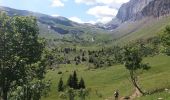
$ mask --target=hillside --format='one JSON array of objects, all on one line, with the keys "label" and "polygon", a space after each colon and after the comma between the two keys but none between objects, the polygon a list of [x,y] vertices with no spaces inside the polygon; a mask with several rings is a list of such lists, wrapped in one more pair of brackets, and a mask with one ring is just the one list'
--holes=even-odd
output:
[{"label": "hillside", "polygon": [[[57,40],[57,43],[65,41],[71,41],[77,43],[81,43],[86,42],[91,44],[95,44],[102,45],[108,44],[106,45],[114,45],[118,43],[125,43],[142,38],[144,39],[152,37],[156,35],[161,32],[166,25],[169,25],[169,21],[170,19],[168,13],[169,15],[169,6],[167,6],[169,2],[170,1],[149,0],[131,0],[130,2],[123,4],[120,8],[116,17],[112,21],[105,25],[80,24],[75,22],[73,22],[66,18],[62,17],[54,17],[47,15],[28,11],[24,10],[18,10],[6,7],[0,7],[1,10],[5,11],[11,16],[17,15],[26,16],[32,15],[37,17],[41,35],[42,37],[46,37],[48,39],[53,39]],[[160,9],[157,8],[162,8]],[[112,33],[110,34],[107,33]]]},{"label": "hillside", "polygon": [[[116,19],[114,19],[109,23],[107,28],[112,31],[113,37],[116,39],[113,41],[109,41],[106,45],[118,45],[122,44],[124,45],[130,42],[140,39],[145,39],[156,36],[164,31],[165,27],[170,24],[169,7],[169,1],[157,0],[131,0],[130,2],[123,5],[120,9]],[[92,91],[88,99],[91,100],[113,100],[113,94],[116,89],[119,89],[121,97],[125,96],[129,96],[133,94],[135,90],[132,86],[129,79],[127,70],[125,69],[123,65],[115,65],[111,67],[107,68],[95,69],[88,70],[87,68],[88,64],[78,65],[80,66],[72,65],[61,65],[60,68],[54,71],[50,71],[47,75],[47,79],[53,79],[52,91],[49,98],[44,98],[44,100],[52,100],[55,98],[60,98],[57,96],[61,93],[56,93],[56,85],[60,77],[63,77],[65,84],[68,76],[72,71],[77,70],[78,76],[83,77],[88,87]],[[134,99],[137,100],[157,100],[158,98],[162,98],[166,100],[170,100],[170,91],[165,91],[165,89],[170,88],[170,82],[169,78],[170,76],[169,71],[170,69],[168,68],[170,64],[169,62],[170,58],[164,55],[158,55],[154,57],[147,57],[144,62],[150,63],[151,69],[148,71],[142,71],[139,77],[140,84],[145,91],[151,91],[158,90],[158,92],[151,95],[144,96]],[[64,73],[61,75],[57,75],[58,70]],[[159,13],[164,12],[166,13]]]},{"label": "hillside", "polygon": [[[20,10],[14,9],[7,7],[2,7],[1,5],[0,10],[1,11],[3,11],[7,13],[7,15],[12,16],[18,15],[19,16],[35,16],[37,18],[40,31],[41,35],[42,36],[47,38],[48,39],[62,39],[64,37],[69,38],[71,40],[76,40],[78,41],[82,39],[82,40],[91,42],[91,39],[98,35],[97,35],[98,33],[100,38],[100,34],[106,34],[110,33],[110,32],[103,29],[97,27],[97,26],[90,24],[80,24],[72,21],[64,17],[58,16],[60,17],[54,17],[44,14],[33,12],[25,10]],[[82,35],[86,35],[90,37],[88,39],[83,37]]]},{"label": "hillside", "polygon": [[[14,9],[9,7],[4,7],[0,6],[0,88],[0,100],[170,100],[170,20],[170,0],[130,0],[129,2],[125,3],[121,7],[117,3],[113,3],[113,6],[120,7],[117,14],[113,20],[106,24],[98,23],[96,25],[85,23],[83,24],[71,21],[70,19],[61,16],[57,17],[31,11]],[[68,4],[69,4],[80,7],[91,9],[93,7],[97,6],[95,9],[103,4],[107,11],[111,5],[101,0],[89,0],[89,3],[64,0],[60,2],[54,1],[53,6],[58,7],[66,7],[64,13],[71,11],[70,15],[73,14],[72,9],[67,10]],[[86,21],[91,20],[89,16],[85,16]],[[101,16],[94,16],[98,19]],[[117,92],[118,96],[115,96],[115,92]],[[43,12],[40,8],[38,11]],[[99,10],[99,14],[103,15]],[[48,7],[53,5],[46,5]],[[55,5],[59,3],[61,5]]]},{"label": "hillside", "polygon": [[[125,69],[123,65],[116,65],[108,68],[94,69],[88,70],[86,64],[84,65],[85,64],[77,66],[75,65],[62,65],[57,69],[53,71],[49,70],[46,76],[47,81],[48,79],[52,80],[52,84],[51,91],[49,95],[49,97],[42,99],[45,100],[63,100],[59,98],[59,94],[57,91],[57,85],[60,78],[61,77],[63,77],[64,81],[65,84],[66,82],[68,77],[70,73],[72,73],[76,69],[79,77],[83,77],[87,86],[87,88],[91,89],[90,95],[88,100],[106,100],[104,99],[112,100],[114,91],[117,89],[120,91],[120,96],[127,96],[131,95],[134,91],[133,85],[132,87],[128,74],[128,71]],[[152,68],[148,71],[144,72],[140,74],[140,80],[142,88],[147,91],[151,91],[155,89],[161,89],[170,88],[170,82],[169,78],[170,76],[169,72],[170,68],[169,66],[170,64],[169,59],[170,61],[170,57],[160,55],[158,56],[145,58],[145,62],[149,63],[151,67]],[[147,96],[144,96],[140,98],[137,98],[137,100],[155,100],[159,98],[163,98],[166,100],[170,99],[170,94],[167,92],[162,91],[162,92],[155,94]],[[63,73],[61,74],[56,74],[61,71]],[[98,91],[98,94],[96,94],[96,91]]]},{"label": "hillside", "polygon": [[124,44],[125,43],[139,39],[146,39],[157,35],[162,32],[165,27],[166,26],[170,24],[169,22],[170,20],[169,14],[170,8],[169,0],[131,0],[127,3],[123,4],[120,8],[116,17],[112,21],[107,24],[106,23],[106,27],[110,29],[116,38],[116,43],[114,40],[114,44],[120,43]]},{"label": "hillside", "polygon": [[142,20],[133,22],[128,22],[119,26],[118,28],[113,31],[112,31],[114,35],[118,38],[115,43],[123,43],[121,44],[134,41],[138,39],[147,39],[152,37],[157,36],[164,31],[164,28],[168,25],[170,25],[170,18],[168,15],[167,17],[163,17],[155,19],[151,18],[146,18]]},{"label": "hillside", "polygon": [[123,22],[130,21],[130,20],[133,21],[140,20],[146,17],[153,17],[155,18],[163,16],[170,14],[170,6],[169,8],[170,1],[168,0],[131,0],[127,3],[123,4],[120,8],[116,17],[118,19],[123,23]]}]

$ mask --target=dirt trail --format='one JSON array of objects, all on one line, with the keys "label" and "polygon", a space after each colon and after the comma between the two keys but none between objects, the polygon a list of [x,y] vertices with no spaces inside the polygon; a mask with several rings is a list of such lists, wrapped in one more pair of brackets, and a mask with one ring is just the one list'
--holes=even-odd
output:
[{"label": "dirt trail", "polygon": [[[142,95],[137,88],[136,88],[131,96],[127,96],[130,98],[124,97],[120,97],[119,100],[131,100],[135,99],[137,97],[143,96]],[[114,98],[112,97],[110,97],[106,99],[104,100],[114,100]],[[127,98],[128,99],[126,99],[126,98]]]},{"label": "dirt trail", "polygon": [[[130,99],[128,100],[132,100],[136,98],[137,97],[143,96],[142,95],[136,87],[134,92],[130,97],[129,95]],[[125,99],[121,99],[119,100],[123,100]]]}]

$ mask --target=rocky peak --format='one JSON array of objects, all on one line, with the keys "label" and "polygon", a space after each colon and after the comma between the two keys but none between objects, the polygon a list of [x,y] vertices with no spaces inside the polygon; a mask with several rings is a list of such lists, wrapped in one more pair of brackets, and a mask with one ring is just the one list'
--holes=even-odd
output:
[{"label": "rocky peak", "polygon": [[142,11],[142,14],[144,17],[147,16],[160,17],[165,15],[169,15],[170,13],[170,0],[154,0],[148,4]]},{"label": "rocky peak", "polygon": [[116,17],[117,18],[115,18],[110,22],[105,25],[105,29],[112,30],[120,26],[120,24],[121,24],[127,21],[133,21],[140,20],[146,17],[159,17],[167,15],[169,16],[170,14],[170,0],[131,0],[127,3],[123,4],[120,8]]},{"label": "rocky peak", "polygon": [[122,22],[132,19],[134,20],[139,19],[142,17],[141,11],[151,2],[155,0],[131,0],[127,3],[123,4],[120,8],[116,17],[122,21]]}]

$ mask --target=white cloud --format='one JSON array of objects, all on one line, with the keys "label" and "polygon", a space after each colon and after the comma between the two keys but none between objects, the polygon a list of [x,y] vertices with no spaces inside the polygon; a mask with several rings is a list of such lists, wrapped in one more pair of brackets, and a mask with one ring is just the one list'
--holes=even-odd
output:
[{"label": "white cloud", "polygon": [[87,12],[87,14],[92,15],[96,17],[96,21],[95,22],[107,23],[108,22],[112,20],[116,15],[118,11],[117,9],[121,6],[121,4],[128,2],[130,0],[75,0],[76,3],[80,3],[89,5],[93,5],[95,7],[90,8]]},{"label": "white cloud", "polygon": [[75,0],[76,3],[83,3],[89,5],[97,3],[96,2],[96,0]]},{"label": "white cloud", "polygon": [[76,3],[83,3],[88,5],[91,4],[108,4],[106,5],[110,4],[108,5],[115,3],[119,3],[120,4],[128,2],[130,0],[75,0]]},{"label": "white cloud", "polygon": [[117,9],[112,8],[108,6],[96,6],[92,8],[90,8],[87,12],[87,14],[95,16],[97,19],[97,21],[95,22],[106,23],[112,20],[116,15],[118,11]]},{"label": "white cloud", "polygon": [[112,17],[116,16],[117,12],[119,11],[113,8],[108,7],[110,6],[96,6],[92,8],[90,8],[87,12],[87,14],[94,15],[92,16],[99,17]]},{"label": "white cloud", "polygon": [[110,22],[113,18],[114,17],[102,17],[98,19],[97,18],[97,22],[106,24],[106,23]]},{"label": "white cloud", "polygon": [[96,24],[96,21],[91,21],[93,20],[89,21],[84,21],[81,19],[75,16],[71,17],[70,16],[69,20],[79,23],[83,24],[84,23]]},{"label": "white cloud", "polygon": [[79,18],[74,16],[69,18],[72,22],[73,21],[79,23],[86,23]]},{"label": "white cloud", "polygon": [[130,0],[96,0],[100,3],[107,4],[119,3],[120,4],[128,2]]},{"label": "white cloud", "polygon": [[131,1],[129,0],[115,0],[115,3],[125,3]]},{"label": "white cloud", "polygon": [[63,7],[64,5],[64,3],[60,0],[53,0],[51,6],[54,7]]}]

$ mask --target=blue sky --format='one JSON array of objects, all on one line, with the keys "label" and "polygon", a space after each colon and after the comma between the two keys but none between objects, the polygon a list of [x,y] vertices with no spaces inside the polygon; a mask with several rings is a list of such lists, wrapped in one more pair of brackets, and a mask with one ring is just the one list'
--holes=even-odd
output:
[{"label": "blue sky", "polygon": [[81,23],[94,23],[98,22],[105,23],[109,22],[112,18],[114,18],[117,13],[118,9],[122,3],[125,3],[129,1],[130,0],[0,0],[0,5],[23,10],[27,10],[31,11],[38,12],[46,14],[53,16],[61,16],[69,18],[71,20]]}]

